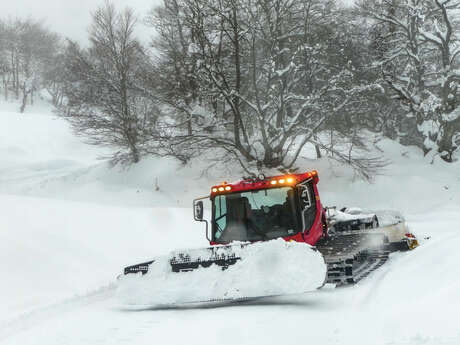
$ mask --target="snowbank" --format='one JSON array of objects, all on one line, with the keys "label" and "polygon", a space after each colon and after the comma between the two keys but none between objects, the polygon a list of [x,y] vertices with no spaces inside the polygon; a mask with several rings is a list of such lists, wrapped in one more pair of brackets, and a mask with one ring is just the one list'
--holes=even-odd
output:
[{"label": "snowbank", "polygon": [[0,289],[0,322],[63,300],[76,295],[82,295],[112,283],[121,272],[123,267],[154,256],[164,254],[177,247],[197,247],[205,245],[204,230],[199,223],[187,221],[190,217],[190,210],[177,208],[126,208],[78,202],[64,202],[58,200],[7,195],[0,194],[0,269],[3,279]]}]

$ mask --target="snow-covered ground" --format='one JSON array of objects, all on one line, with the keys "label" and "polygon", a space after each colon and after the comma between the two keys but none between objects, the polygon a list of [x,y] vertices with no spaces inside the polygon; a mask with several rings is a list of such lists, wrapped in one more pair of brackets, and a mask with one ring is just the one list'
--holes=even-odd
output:
[{"label": "snow-covered ground", "polygon": [[404,147],[389,140],[382,140],[377,144],[391,163],[373,184],[353,180],[353,172],[330,161],[302,160],[303,169],[319,169],[322,201],[326,205],[400,209],[405,215],[411,230],[421,238],[421,246],[412,252],[392,254],[388,263],[356,286],[340,289],[328,288],[297,296],[269,298],[251,302],[156,310],[126,310],[115,297],[115,279],[123,267],[178,248],[207,246],[203,225],[192,220],[191,199],[208,193],[210,186],[223,180],[235,180],[241,177],[228,168],[218,167],[202,173],[206,164],[197,161],[187,168],[170,159],[149,158],[127,171],[119,168],[110,169],[107,163],[97,159],[108,151],[86,145],[71,133],[66,123],[52,115],[48,106],[35,107],[22,115],[15,112],[16,105],[0,103],[0,274],[0,344],[70,344],[315,344],[460,345],[460,327],[457,320],[460,298],[460,163],[446,164],[437,160],[430,166],[418,149]]}]

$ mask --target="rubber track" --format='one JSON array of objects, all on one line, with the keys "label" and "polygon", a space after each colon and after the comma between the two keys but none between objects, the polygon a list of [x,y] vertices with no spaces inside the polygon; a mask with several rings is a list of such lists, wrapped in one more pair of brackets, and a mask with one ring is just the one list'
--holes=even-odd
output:
[{"label": "rubber track", "polygon": [[366,233],[361,232],[357,233],[349,233],[337,236],[324,240],[317,245],[318,250],[323,254],[328,268],[327,275],[327,283],[331,283],[339,286],[356,283],[384,264],[388,259],[389,252],[386,247],[383,235],[378,233]]}]

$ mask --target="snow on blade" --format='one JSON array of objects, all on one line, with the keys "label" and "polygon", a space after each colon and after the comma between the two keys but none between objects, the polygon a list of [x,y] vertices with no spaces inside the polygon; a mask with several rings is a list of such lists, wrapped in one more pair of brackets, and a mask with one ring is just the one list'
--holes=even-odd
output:
[{"label": "snow on blade", "polygon": [[169,261],[170,257],[159,257],[144,276],[131,274],[120,278],[117,294],[119,301],[124,305],[151,306],[167,305],[228,299],[251,298],[262,296],[268,296],[301,293],[314,290],[322,286],[326,276],[326,267],[322,255],[312,247],[304,243],[290,242],[280,239],[271,241],[255,243],[244,247],[234,246],[234,252],[242,260],[224,270],[214,264],[208,268],[199,268],[191,272],[173,273]]}]

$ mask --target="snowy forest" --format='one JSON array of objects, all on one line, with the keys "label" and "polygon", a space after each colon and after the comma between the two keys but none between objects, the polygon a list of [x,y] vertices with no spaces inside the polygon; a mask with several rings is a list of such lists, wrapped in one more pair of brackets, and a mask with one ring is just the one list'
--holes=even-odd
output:
[{"label": "snowy forest", "polygon": [[[87,45],[61,37],[38,20],[2,18],[0,22],[0,91],[3,100],[15,99],[21,102],[21,112],[45,91],[58,114],[70,122],[78,135],[91,144],[111,147],[111,162],[131,165],[149,155],[172,156],[184,163],[206,152],[211,152],[222,161],[236,161],[247,174],[254,175],[267,169],[295,171],[297,161],[305,145],[314,145],[317,157],[327,156],[350,165],[365,179],[370,179],[385,165],[385,161],[368,153],[368,132],[377,133],[406,145],[415,145],[423,149],[428,163],[438,158],[448,163],[458,159],[460,140],[460,111],[458,83],[460,79],[459,36],[460,2],[448,0],[383,0],[361,1],[350,7],[333,0],[166,0],[152,11],[136,15],[132,9],[118,9],[108,1],[93,12]],[[151,27],[152,39],[142,43],[134,32],[139,25]]]}]

